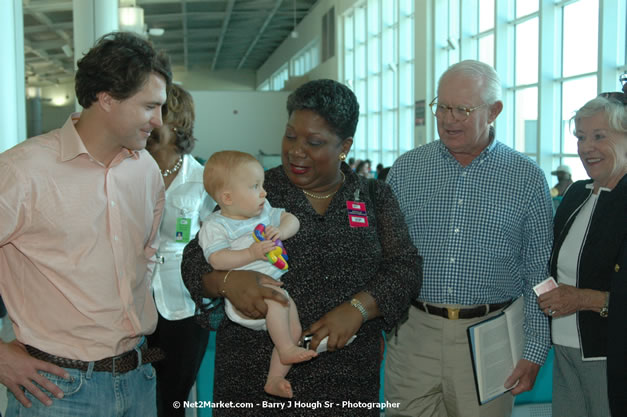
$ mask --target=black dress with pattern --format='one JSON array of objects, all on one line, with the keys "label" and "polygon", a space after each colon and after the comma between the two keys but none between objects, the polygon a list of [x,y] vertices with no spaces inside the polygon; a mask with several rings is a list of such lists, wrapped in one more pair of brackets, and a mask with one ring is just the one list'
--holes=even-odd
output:
[{"label": "black dress with pattern", "polygon": [[[411,241],[402,214],[389,186],[376,180],[374,196],[370,196],[368,181],[354,174],[346,164],[341,164],[347,180],[333,198],[325,214],[318,215],[301,190],[290,183],[281,166],[267,171],[265,183],[269,201],[273,207],[282,207],[300,219],[300,230],[296,235],[283,242],[289,257],[289,270],[281,279],[296,304],[303,329],[307,328],[333,308],[349,300],[359,291],[366,291],[374,297],[382,316],[366,323],[360,328],[353,343],[338,351],[323,353],[311,361],[294,365],[286,377],[292,385],[294,396],[291,401],[267,395],[264,390],[273,344],[267,332],[253,331],[224,319],[218,328],[215,367],[214,402],[253,403],[253,409],[231,408],[213,408],[214,415],[253,416],[292,415],[338,416],[378,416],[379,389],[380,339],[382,331],[392,329],[405,314],[411,300],[418,296],[422,279],[422,261]],[[195,238],[185,249],[182,266],[183,278],[200,311],[198,318],[201,324],[208,327],[214,310],[208,310],[203,300],[202,275],[212,270],[204,258]],[[350,201],[364,201],[368,215],[369,227],[350,227],[346,202]],[[278,408],[269,408],[270,403]]]}]

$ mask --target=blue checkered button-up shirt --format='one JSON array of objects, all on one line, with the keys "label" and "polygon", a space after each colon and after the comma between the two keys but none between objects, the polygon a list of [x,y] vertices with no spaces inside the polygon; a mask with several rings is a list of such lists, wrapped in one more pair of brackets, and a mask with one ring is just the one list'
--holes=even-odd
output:
[{"label": "blue checkered button-up shirt", "polygon": [[439,140],[405,153],[395,162],[387,178],[398,199],[413,241],[424,261],[424,276],[419,299],[425,302],[468,305],[500,302],[525,295],[525,317],[524,330],[526,338],[523,358],[542,365],[551,346],[548,320],[538,307],[532,287],[548,277],[548,264],[552,243],[552,208],[548,185],[541,169],[530,159],[495,140],[465,168],[458,163]]}]

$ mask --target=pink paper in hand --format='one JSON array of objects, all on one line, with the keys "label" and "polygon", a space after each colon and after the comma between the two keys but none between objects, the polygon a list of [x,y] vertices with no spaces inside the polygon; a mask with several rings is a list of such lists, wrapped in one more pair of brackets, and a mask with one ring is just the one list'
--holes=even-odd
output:
[{"label": "pink paper in hand", "polygon": [[550,277],[533,287],[533,289],[537,296],[541,296],[540,295],[553,289],[558,287],[558,285],[553,277]]}]

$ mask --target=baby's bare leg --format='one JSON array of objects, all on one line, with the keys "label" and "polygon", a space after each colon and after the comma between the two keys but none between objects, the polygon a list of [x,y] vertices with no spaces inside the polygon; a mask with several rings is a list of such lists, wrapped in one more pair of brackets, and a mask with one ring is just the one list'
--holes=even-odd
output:
[{"label": "baby's bare leg", "polygon": [[[297,343],[300,336],[298,317],[294,303],[292,299],[288,297],[290,305],[291,306],[287,307],[275,301],[266,299],[265,301],[268,307],[266,318],[266,324],[270,335],[277,350],[282,364],[286,365],[306,361],[318,355],[313,351],[299,347]],[[298,330],[298,335],[296,336],[296,330]]]},{"label": "baby's bare leg", "polygon": [[292,398],[293,396],[292,388],[290,383],[285,377],[292,365],[282,365],[278,352],[276,348],[273,348],[269,371],[266,383],[264,389],[266,393],[285,398]]}]

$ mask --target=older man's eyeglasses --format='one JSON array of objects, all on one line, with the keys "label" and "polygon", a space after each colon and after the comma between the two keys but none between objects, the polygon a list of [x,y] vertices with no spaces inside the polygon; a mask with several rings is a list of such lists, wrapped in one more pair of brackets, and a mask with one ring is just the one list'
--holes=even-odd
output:
[{"label": "older man's eyeglasses", "polygon": [[462,122],[469,118],[472,112],[488,104],[484,103],[475,107],[471,108],[460,106],[449,106],[442,104],[438,102],[436,96],[429,105],[434,116],[439,119],[444,119],[449,111],[450,112],[455,121]]}]

